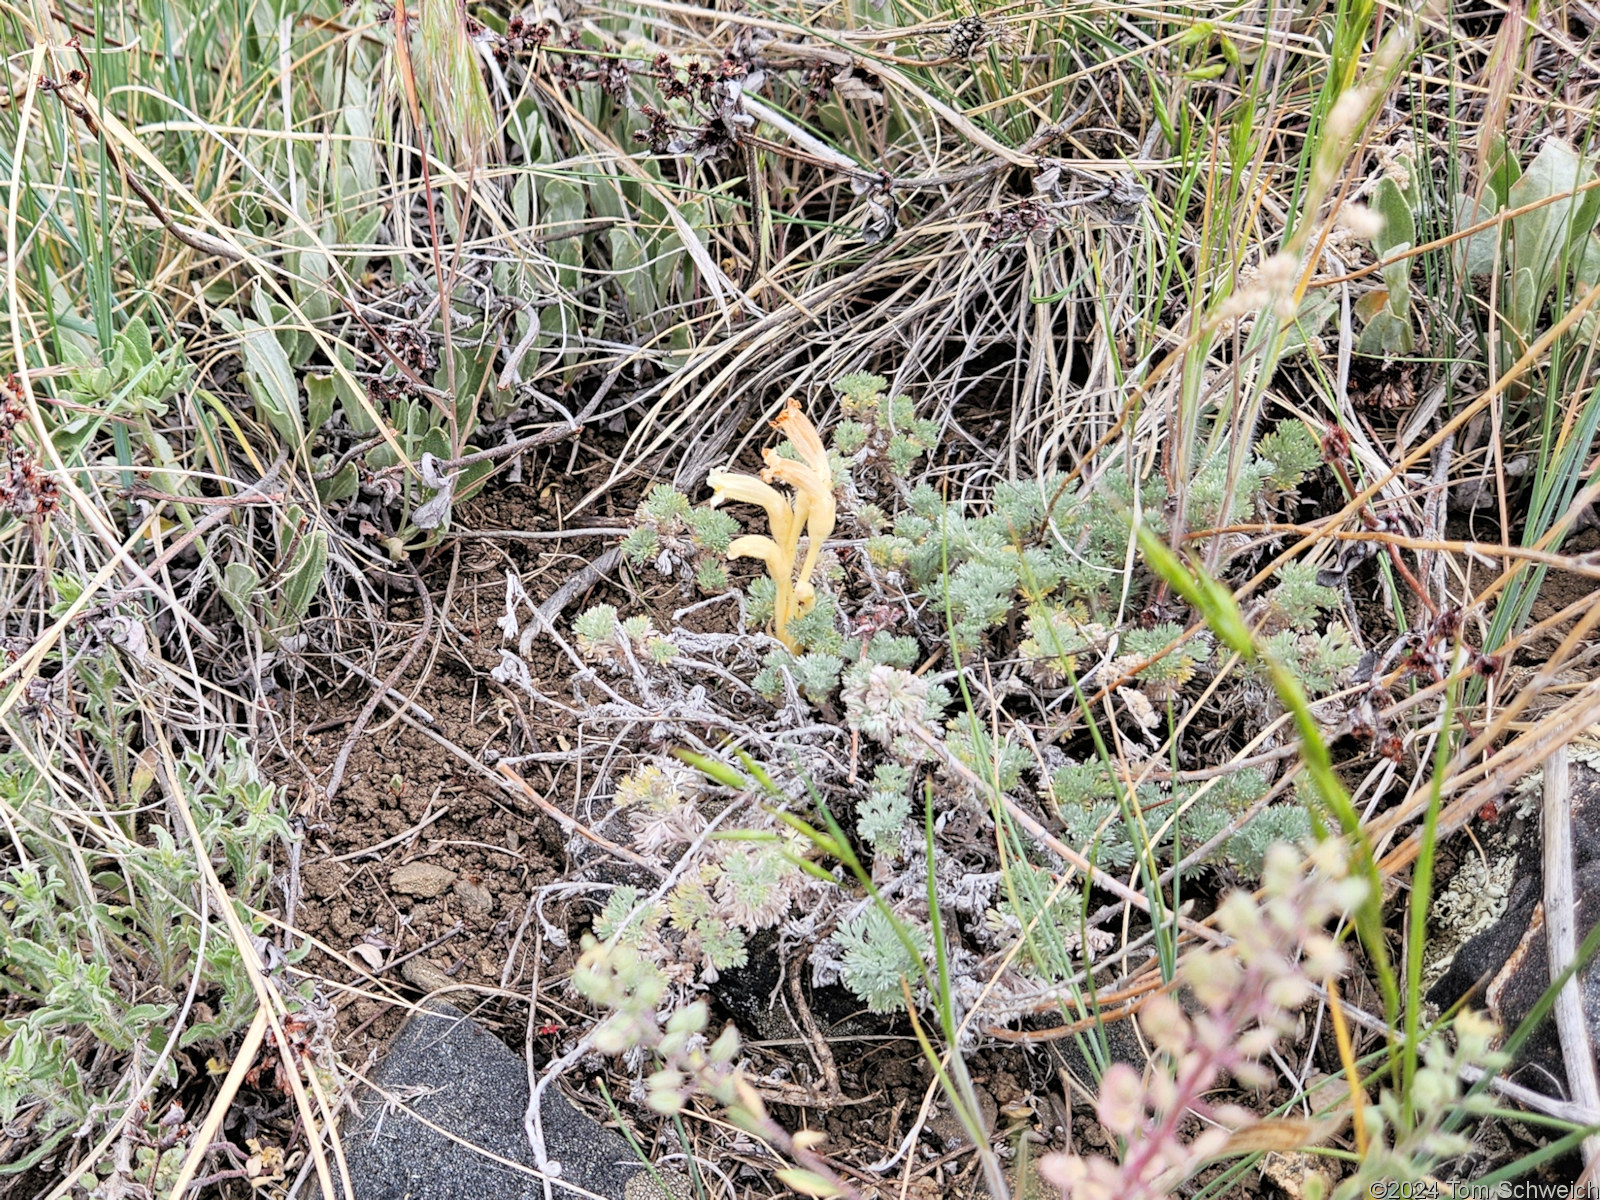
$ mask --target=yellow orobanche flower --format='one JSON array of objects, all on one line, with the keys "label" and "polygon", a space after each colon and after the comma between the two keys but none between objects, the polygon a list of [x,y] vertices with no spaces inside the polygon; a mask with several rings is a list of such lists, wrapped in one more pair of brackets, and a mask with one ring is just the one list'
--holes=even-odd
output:
[{"label": "yellow orobanche flower", "polygon": [[746,474],[721,470],[711,470],[708,475],[708,484],[715,490],[710,504],[714,507],[728,500],[759,505],[766,510],[773,537],[780,544],[797,544],[798,533],[791,530],[794,514],[788,499],[760,478]]},{"label": "yellow orobanche flower", "polygon": [[791,401],[775,424],[780,431],[784,432],[801,455],[803,462],[782,458],[771,448],[763,454],[767,465],[761,476],[769,482],[777,480],[794,488],[797,496],[796,513],[802,497],[806,503],[806,524],[809,541],[806,557],[798,576],[799,584],[808,583],[823,544],[835,529],[836,507],[829,459],[818,432],[800,409],[797,402]]},{"label": "yellow orobanche flower", "polygon": [[[760,477],[717,469],[708,474],[713,506],[728,500],[759,505],[766,511],[772,536],[747,535],[734,540],[726,553],[730,559],[743,557],[763,560],[776,587],[773,634],[791,650],[798,649],[786,630],[790,620],[809,611],[815,602],[815,587],[809,580],[824,542],[832,533],[837,519],[831,468],[820,435],[793,399],[773,425],[787,436],[801,456],[801,461],[784,458],[771,448],[764,452],[765,467]],[[809,539],[805,559],[796,575],[795,558],[802,529]],[[780,483],[794,490],[792,501],[771,484]]]}]

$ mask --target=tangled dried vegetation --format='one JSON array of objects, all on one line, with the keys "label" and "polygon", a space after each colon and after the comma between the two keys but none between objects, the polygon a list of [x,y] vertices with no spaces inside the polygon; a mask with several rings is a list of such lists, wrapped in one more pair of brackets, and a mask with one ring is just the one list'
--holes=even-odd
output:
[{"label": "tangled dried vegetation", "polygon": [[[900,1195],[937,1189],[1093,1197],[1365,1194],[1373,1180],[1573,1173],[1600,1106],[1584,1089],[1582,1019],[1562,1025],[1568,1079],[1506,1078],[1520,1035],[1423,997],[1457,943],[1505,909],[1506,868],[1479,851],[1534,768],[1593,736],[1600,708],[1592,630],[1600,195],[1591,131],[1600,28],[1586,6],[1140,6],[668,3],[201,5],[135,0],[119,9],[4,12],[5,380],[0,426],[0,1196],[113,1198],[346,1192],[335,1118],[356,1092],[368,1031],[440,987],[465,994],[527,1054],[536,1089],[565,1085],[637,1130],[641,1153],[685,1166],[702,1194]],[[1434,909],[1434,877],[1471,863]],[[454,974],[422,963],[455,938]],[[865,1046],[883,1087],[842,1051]]]}]

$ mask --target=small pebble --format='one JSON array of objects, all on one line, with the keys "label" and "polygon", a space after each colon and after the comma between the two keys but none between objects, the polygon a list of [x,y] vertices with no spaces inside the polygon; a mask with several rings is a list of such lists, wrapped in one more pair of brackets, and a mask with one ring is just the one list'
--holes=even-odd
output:
[{"label": "small pebble", "polygon": [[424,862],[417,861],[402,865],[390,875],[390,887],[400,893],[427,898],[439,896],[456,881],[456,874],[448,869]]}]

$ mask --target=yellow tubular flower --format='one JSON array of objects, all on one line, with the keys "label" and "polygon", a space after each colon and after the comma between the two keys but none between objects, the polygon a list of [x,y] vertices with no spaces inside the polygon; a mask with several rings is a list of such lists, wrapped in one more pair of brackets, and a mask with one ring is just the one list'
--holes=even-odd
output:
[{"label": "yellow tubular flower", "polygon": [[721,470],[713,470],[708,473],[707,482],[715,490],[710,505],[714,507],[728,500],[759,505],[766,511],[774,540],[781,546],[787,542],[797,542],[798,534],[793,510],[782,494],[755,476]]},{"label": "yellow tubular flower", "polygon": [[[712,506],[731,500],[759,505],[766,511],[772,536],[747,535],[731,542],[727,558],[755,558],[764,562],[775,584],[774,633],[791,651],[799,652],[786,630],[791,619],[812,609],[817,595],[810,578],[823,544],[835,528],[836,511],[830,463],[818,432],[795,401],[791,401],[773,425],[787,436],[801,456],[801,461],[783,458],[770,448],[764,452],[765,467],[760,478],[718,469],[708,473],[708,482],[714,491]],[[802,528],[810,538],[805,559],[797,577],[794,564]],[[770,484],[777,480],[794,490],[793,504]]]},{"label": "yellow tubular flower", "polygon": [[801,532],[809,522],[810,512],[810,501],[805,491],[796,491],[793,504],[793,520],[788,541],[785,548],[792,568]]},{"label": "yellow tubular flower", "polygon": [[[821,548],[834,529],[836,517],[834,498],[830,489],[827,495],[825,505],[821,504],[814,506],[810,514],[807,527],[809,541],[806,556],[802,564],[798,578],[805,587],[811,587],[809,581],[816,564]],[[811,601],[804,603],[807,612],[814,600],[814,593]]]},{"label": "yellow tubular flower", "polygon": [[826,451],[815,427],[804,414],[797,401],[791,399],[783,412],[774,423],[775,427],[786,434],[807,465],[811,467],[823,485],[831,488],[831,468]]},{"label": "yellow tubular flower", "polygon": [[775,578],[783,573],[781,568],[792,564],[786,563],[780,548],[772,539],[761,535],[745,535],[731,541],[726,552],[727,559],[752,558],[764,562]]},{"label": "yellow tubular flower", "polygon": [[[809,540],[806,556],[798,575],[799,584],[808,583],[823,544],[835,528],[836,510],[829,461],[814,427],[793,402],[777,423],[802,455],[804,462],[783,458],[774,450],[767,450],[764,455],[766,466],[762,478],[783,482],[795,489],[797,520],[804,519]],[[804,602],[803,609],[809,611],[812,602]]]}]

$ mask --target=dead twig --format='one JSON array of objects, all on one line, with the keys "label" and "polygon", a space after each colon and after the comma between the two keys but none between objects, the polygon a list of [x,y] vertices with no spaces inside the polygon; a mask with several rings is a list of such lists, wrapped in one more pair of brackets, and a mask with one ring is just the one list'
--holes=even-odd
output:
[{"label": "dead twig", "polygon": [[[1570,776],[1567,749],[1563,744],[1550,755],[1544,766],[1542,849],[1543,854],[1544,908],[1549,974],[1554,982],[1573,964],[1576,954],[1574,867],[1571,820]],[[1554,1012],[1570,1093],[1575,1103],[1600,1110],[1600,1085],[1579,982],[1573,976],[1564,982],[1555,1001]],[[1593,1171],[1600,1160],[1600,1135],[1591,1134],[1583,1140],[1582,1151],[1587,1171]]]},{"label": "dead twig", "polygon": [[665,878],[666,872],[643,857],[611,841],[564,813],[546,798],[542,796],[510,767],[502,764],[499,772],[501,776],[515,786],[516,790],[570,833],[574,832],[614,855],[648,871],[658,878]]},{"label": "dead twig", "polygon": [[605,579],[621,560],[621,549],[614,546],[596,558],[565,582],[547,599],[538,607],[538,613],[547,626],[552,625],[555,619],[581,594]]},{"label": "dead twig", "polygon": [[838,1101],[842,1096],[837,1066],[831,1048],[819,1029],[805,997],[800,967],[803,963],[803,957],[788,973],[789,990],[796,1007],[796,1011],[801,1024],[811,1041],[811,1046],[827,1087],[828,1099]]}]

